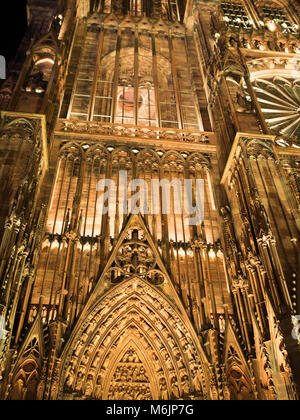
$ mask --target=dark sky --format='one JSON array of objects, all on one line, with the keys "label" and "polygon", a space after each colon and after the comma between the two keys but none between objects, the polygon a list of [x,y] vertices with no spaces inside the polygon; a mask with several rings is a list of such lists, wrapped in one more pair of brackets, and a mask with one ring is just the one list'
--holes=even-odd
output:
[{"label": "dark sky", "polygon": [[26,30],[27,24],[26,10],[26,6],[27,0],[19,0],[13,1],[11,0],[5,1],[1,0],[0,17],[0,22],[1,20],[0,29],[0,55],[2,55],[6,58],[7,62],[14,58],[18,47]]}]

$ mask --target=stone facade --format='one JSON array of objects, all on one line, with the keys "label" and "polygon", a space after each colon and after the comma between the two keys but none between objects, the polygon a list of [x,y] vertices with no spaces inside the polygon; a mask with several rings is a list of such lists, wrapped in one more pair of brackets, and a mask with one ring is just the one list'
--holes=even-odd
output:
[{"label": "stone facade", "polygon": [[[0,128],[0,399],[15,400],[298,400],[300,390],[299,349],[300,272],[299,257],[300,79],[299,6],[296,1],[242,0],[221,1],[213,0],[124,0],[28,0],[28,29],[16,56],[15,64],[0,88],[1,123]],[[204,208],[201,221],[192,225],[182,197],[175,194],[175,184],[185,185],[188,179],[192,185],[193,206],[197,200],[196,180],[202,180]],[[139,181],[147,191],[143,207],[139,197],[138,212],[120,200],[123,186],[119,173],[126,174],[126,183]],[[112,197],[103,198],[98,182],[113,181],[118,198],[110,212],[100,211]],[[164,181],[171,183],[169,208],[166,213],[162,183],[152,197],[153,186]]]}]

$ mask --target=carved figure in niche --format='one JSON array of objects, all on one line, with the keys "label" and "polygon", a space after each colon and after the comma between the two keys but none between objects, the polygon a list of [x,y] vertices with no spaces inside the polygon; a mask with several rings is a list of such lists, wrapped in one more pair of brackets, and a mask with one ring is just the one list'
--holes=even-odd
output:
[{"label": "carved figure in niche", "polygon": [[99,341],[101,337],[99,333],[100,332],[97,332],[94,337],[92,341],[92,343],[95,347]]},{"label": "carved figure in niche", "polygon": [[167,340],[169,345],[172,350],[176,347],[176,344],[172,336],[170,334],[167,336]]},{"label": "carved figure in niche", "polygon": [[155,353],[153,352],[151,357],[151,361],[152,360],[155,367],[156,372],[158,372],[162,370],[161,366],[160,365],[159,360]]},{"label": "carved figure in niche", "polygon": [[106,370],[108,366],[109,362],[110,353],[108,353],[104,361],[102,366],[102,370]]},{"label": "carved figure in niche", "polygon": [[76,392],[80,393],[82,390],[83,383],[84,379],[84,376],[82,372],[79,372],[78,374],[76,383],[75,388]]},{"label": "carved figure in niche", "polygon": [[139,376],[138,374],[139,381],[145,382],[148,381],[148,380],[145,374],[146,373],[144,368],[142,366],[139,372]]},{"label": "carved figure in niche", "polygon": [[111,342],[111,334],[109,333],[104,340],[101,345],[101,347],[107,347]]},{"label": "carved figure in niche", "polygon": [[196,368],[195,367],[192,371],[193,378],[192,383],[193,381],[193,385],[195,392],[196,395],[202,395],[202,387],[200,377],[200,373],[198,369]]},{"label": "carved figure in niche", "polygon": [[86,350],[83,355],[82,358],[81,363],[82,365],[86,366],[87,363],[89,359],[89,350]]},{"label": "carved figure in niche", "polygon": [[67,390],[71,390],[73,389],[74,381],[75,377],[74,379],[75,374],[74,376],[74,370],[75,369],[71,368],[66,378],[65,387]]},{"label": "carved figure in niche", "polygon": [[95,393],[94,394],[96,399],[100,399],[102,394],[102,376],[100,375],[97,377],[95,389]]},{"label": "carved figure in niche", "polygon": [[165,363],[169,371],[173,371],[174,369],[174,368],[170,355],[167,353],[165,357]]},{"label": "carved figure in niche", "polygon": [[88,335],[93,332],[97,324],[96,320],[93,318],[90,322],[90,323],[87,329],[86,330],[87,335]]},{"label": "carved figure in niche", "polygon": [[108,398],[109,400],[113,399],[113,395],[114,395],[116,391],[115,388],[117,387],[115,387],[112,385],[111,385],[108,392]]},{"label": "carved figure in niche", "polygon": [[195,358],[192,350],[192,346],[189,343],[184,346],[184,351],[187,355],[189,361],[192,362],[196,359]]},{"label": "carved figure in niche", "polygon": [[161,395],[160,393],[161,397],[161,400],[166,400],[170,399],[168,397],[168,393],[166,381],[164,378],[161,378],[159,382],[160,389]]},{"label": "carved figure in niche", "polygon": [[184,396],[185,395],[189,395],[190,393],[190,387],[187,375],[185,375],[181,378],[181,382]]},{"label": "carved figure in niche", "polygon": [[88,375],[88,376],[85,387],[85,397],[90,398],[92,396],[93,390],[93,379],[92,375]]},{"label": "carved figure in niche", "polygon": [[84,341],[81,339],[80,339],[77,346],[76,347],[74,354],[77,356],[78,356],[81,350],[84,346]]},{"label": "carved figure in niche", "polygon": [[[166,318],[167,321],[170,317],[171,319],[171,317],[170,313],[166,310],[162,304],[161,303],[158,309],[160,314]],[[160,303],[159,300],[158,302]]]},{"label": "carved figure in niche", "polygon": [[17,394],[17,398],[12,397],[13,400],[24,400],[25,398],[26,392],[26,388],[24,382],[22,378],[19,378],[16,382],[13,388],[13,395]]},{"label": "carved figure in niche", "polygon": [[231,400],[253,400],[254,398],[253,392],[250,385],[241,369],[237,365],[233,365],[230,369],[228,373],[228,386],[231,396]]},{"label": "carved figure in niche", "polygon": [[175,399],[179,399],[180,397],[180,392],[179,390],[177,378],[175,376],[171,378],[171,382],[172,398]]},{"label": "carved figure in niche", "polygon": [[176,349],[177,350],[176,352],[174,351],[173,353],[177,363],[178,368],[180,369],[185,368],[185,366],[182,359],[181,355],[177,347]]},{"label": "carved figure in niche", "polygon": [[97,368],[99,365],[99,364],[101,357],[101,352],[98,350],[93,361],[92,366],[93,368]]},{"label": "carved figure in niche", "polygon": [[161,332],[165,332],[163,331],[166,330],[166,327],[158,320],[156,322],[156,326]]}]

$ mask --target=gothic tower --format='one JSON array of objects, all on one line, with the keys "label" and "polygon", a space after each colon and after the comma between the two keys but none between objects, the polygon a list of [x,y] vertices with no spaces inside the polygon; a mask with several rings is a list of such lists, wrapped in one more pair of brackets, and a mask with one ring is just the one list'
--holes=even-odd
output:
[{"label": "gothic tower", "polygon": [[300,278],[299,239],[300,217],[300,79],[299,4],[294,0],[28,0],[28,29],[0,90],[1,123],[0,128],[0,400],[298,400],[300,390],[299,345]]}]

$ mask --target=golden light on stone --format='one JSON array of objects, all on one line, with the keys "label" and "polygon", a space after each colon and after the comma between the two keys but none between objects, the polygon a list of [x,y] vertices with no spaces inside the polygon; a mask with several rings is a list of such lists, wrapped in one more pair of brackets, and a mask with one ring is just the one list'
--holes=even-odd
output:
[{"label": "golden light on stone", "polygon": [[196,400],[298,400],[300,369],[296,346],[300,338],[299,256],[300,162],[300,68],[297,6],[292,10],[285,2],[259,1],[113,0],[28,1],[28,31],[10,67],[11,74],[0,88],[0,400],[111,400],[112,414],[119,414],[116,401],[128,401],[123,407],[140,406],[140,401],[158,401],[155,407],[185,407],[196,407]]}]

